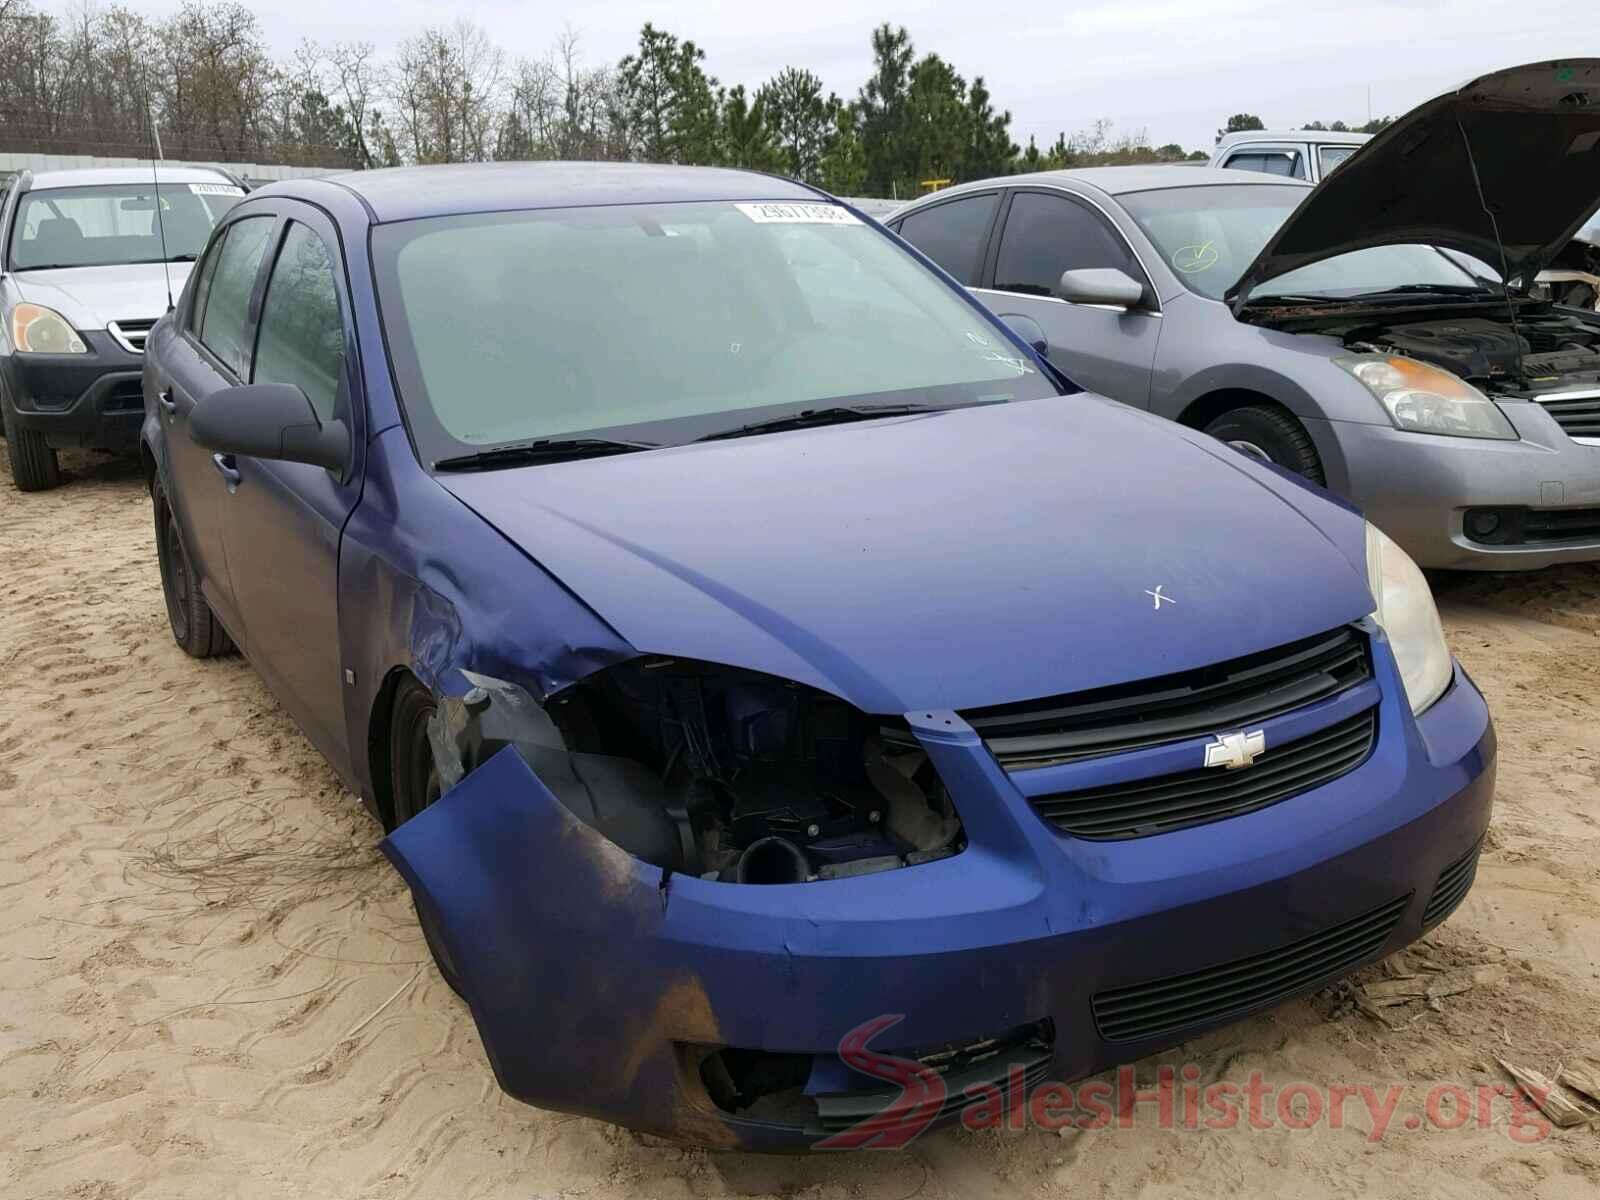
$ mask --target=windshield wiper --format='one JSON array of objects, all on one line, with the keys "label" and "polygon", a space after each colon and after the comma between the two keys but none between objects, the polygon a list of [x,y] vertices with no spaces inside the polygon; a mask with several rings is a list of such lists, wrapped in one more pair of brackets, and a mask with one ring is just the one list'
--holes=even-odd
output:
[{"label": "windshield wiper", "polygon": [[658,448],[656,443],[589,437],[573,438],[546,438],[497,446],[469,454],[449,457],[435,461],[435,470],[481,470],[512,466],[584,459]]},{"label": "windshield wiper", "polygon": [[1345,302],[1343,298],[1327,295],[1287,293],[1278,294],[1253,292],[1245,299],[1244,307],[1279,306],[1299,306],[1330,305]]},{"label": "windshield wiper", "polygon": [[1498,294],[1485,287],[1456,284],[1408,284],[1395,287],[1356,294],[1349,300],[1366,301],[1395,296],[1431,295],[1458,296],[1481,296],[1499,300]]},{"label": "windshield wiper", "polygon": [[749,423],[704,435],[693,440],[700,442],[797,429],[889,417],[942,411],[943,406],[909,403],[904,404],[860,405],[852,406],[846,405],[817,408]]}]

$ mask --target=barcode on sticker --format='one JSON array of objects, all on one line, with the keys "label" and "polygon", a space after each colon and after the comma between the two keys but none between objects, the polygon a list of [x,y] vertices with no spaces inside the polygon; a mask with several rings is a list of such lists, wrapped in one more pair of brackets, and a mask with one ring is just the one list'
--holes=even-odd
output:
[{"label": "barcode on sticker", "polygon": [[826,203],[796,203],[768,202],[764,203],[738,203],[735,207],[753,221],[760,223],[801,223],[835,225],[858,225],[862,223],[842,206]]},{"label": "barcode on sticker", "polygon": [[214,195],[241,196],[245,194],[243,189],[234,185],[222,184],[192,183],[187,186],[193,195]]}]

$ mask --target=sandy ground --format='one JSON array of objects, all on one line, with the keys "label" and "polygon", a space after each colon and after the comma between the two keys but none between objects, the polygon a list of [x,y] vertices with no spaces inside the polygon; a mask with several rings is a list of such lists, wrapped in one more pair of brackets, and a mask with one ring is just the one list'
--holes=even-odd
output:
[{"label": "sandy ground", "polygon": [[1360,1112],[1339,1130],[1161,1129],[1148,1117],[1131,1129],[1017,1133],[942,1131],[902,1153],[786,1160],[684,1150],[584,1119],[542,1113],[505,1099],[495,1087],[468,1014],[429,964],[402,885],[373,849],[379,832],[239,658],[195,663],[173,647],[162,607],[146,498],[131,468],[88,455],[69,457],[69,487],[23,497],[0,476],[0,1101],[0,1195],[8,1198],[425,1197],[668,1197],[754,1195],[901,1200],[955,1196],[1473,1196],[1600,1196],[1600,1129],[1568,1129],[1527,1145],[1515,1140],[1502,1102],[1487,1129],[1404,1128],[1434,1085],[1499,1083],[1498,1055],[1547,1071],[1600,1050],[1600,568],[1572,568],[1531,577],[1442,579],[1439,588],[1453,646],[1492,700],[1502,743],[1499,800],[1476,888],[1454,918],[1387,972],[1481,965],[1481,984],[1437,1002],[1384,1009],[1385,1025],[1326,991],[1137,1065],[1138,1082],[1150,1083],[1160,1062],[1197,1064],[1204,1082],[1263,1072],[1269,1082],[1405,1084],[1400,1113],[1380,1141]]}]

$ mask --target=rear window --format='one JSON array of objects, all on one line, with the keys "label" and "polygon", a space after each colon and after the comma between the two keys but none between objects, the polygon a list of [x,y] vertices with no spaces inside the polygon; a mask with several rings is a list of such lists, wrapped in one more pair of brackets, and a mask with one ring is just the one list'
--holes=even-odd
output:
[{"label": "rear window", "polygon": [[157,189],[153,183],[55,188],[27,192],[18,204],[10,245],[10,266],[15,270],[61,268],[192,260],[200,253],[217,221],[244,195],[243,190],[220,179],[215,183],[161,183],[159,190],[162,221],[156,222]]}]

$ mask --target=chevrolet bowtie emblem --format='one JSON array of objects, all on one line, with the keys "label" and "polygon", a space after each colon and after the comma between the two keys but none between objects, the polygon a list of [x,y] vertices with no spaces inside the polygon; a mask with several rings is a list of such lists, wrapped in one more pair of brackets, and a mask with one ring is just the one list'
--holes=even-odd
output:
[{"label": "chevrolet bowtie emblem", "polygon": [[1206,746],[1205,767],[1223,767],[1229,769],[1243,768],[1252,765],[1256,757],[1264,752],[1266,747],[1264,730],[1219,735],[1214,742]]}]

